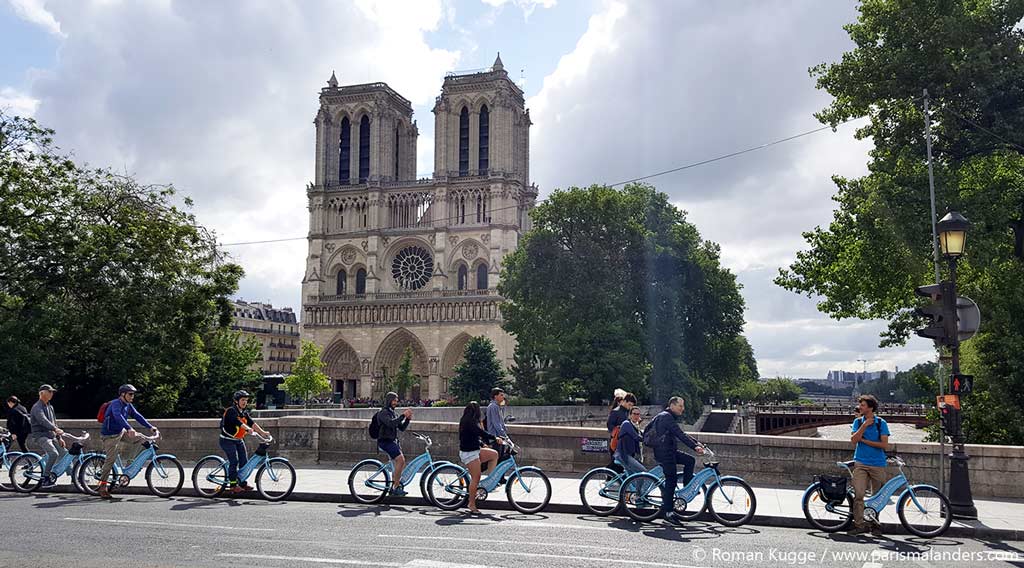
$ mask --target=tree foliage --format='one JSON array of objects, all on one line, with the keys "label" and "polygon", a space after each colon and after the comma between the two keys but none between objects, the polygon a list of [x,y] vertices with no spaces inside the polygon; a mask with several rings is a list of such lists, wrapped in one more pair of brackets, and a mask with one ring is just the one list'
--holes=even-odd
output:
[{"label": "tree foliage", "polygon": [[491,340],[483,336],[473,337],[466,343],[463,360],[454,368],[455,374],[450,383],[450,390],[459,401],[485,400],[490,398],[491,389],[496,386],[503,387],[505,383],[500,362],[493,344]]},{"label": "tree foliage", "polygon": [[891,377],[884,377],[861,384],[860,388],[861,394],[873,394],[880,402],[891,403],[924,403],[933,404],[937,387],[935,376],[938,366],[934,361],[917,365],[908,370],[902,371]]},{"label": "tree foliage", "polygon": [[215,416],[231,402],[231,396],[236,390],[256,391],[261,388],[262,377],[258,370],[253,369],[253,365],[261,360],[262,346],[256,338],[225,329],[212,329],[200,340],[202,345],[196,364],[187,378],[187,383],[179,398],[176,414],[180,416]]},{"label": "tree foliage", "polygon": [[413,387],[417,385],[418,381],[412,370],[412,362],[413,352],[411,347],[407,347],[403,354],[399,367],[391,381],[391,383],[399,396],[404,397],[408,396]]},{"label": "tree foliage", "polygon": [[803,393],[802,387],[789,378],[783,377],[777,377],[763,381],[746,379],[727,389],[726,394],[729,398],[738,403],[746,403],[757,402],[761,403],[772,402],[778,403],[798,400]]},{"label": "tree foliage", "polygon": [[[859,116],[871,119],[856,135],[874,140],[868,176],[857,179],[835,178],[837,209],[830,225],[804,234],[809,246],[775,281],[783,287],[820,298],[819,309],[835,318],[888,319],[889,327],[882,339],[882,346],[902,344],[918,323],[911,314],[914,287],[934,281],[922,93],[926,87],[931,97],[934,163],[938,209],[957,209],[974,223],[958,277],[961,294],[976,300],[984,316],[979,334],[965,346],[975,354],[963,371],[976,374],[975,394],[966,400],[965,431],[972,442],[1024,444],[1024,285],[1024,263],[1014,257],[1010,224],[1024,216],[1024,32],[1017,25],[1024,16],[1024,1],[979,2],[971,0],[864,0],[858,20],[845,27],[856,46],[838,62],[819,65],[811,70],[819,87],[834,96],[833,103],[815,116],[831,126]],[[997,423],[983,417],[1001,417]]]},{"label": "tree foliage", "polygon": [[330,387],[329,377],[322,371],[325,365],[321,358],[321,348],[315,343],[308,341],[303,341],[301,345],[301,353],[292,367],[292,373],[284,378],[282,388],[291,396],[300,398],[306,403],[310,397],[327,391]]},{"label": "tree foliage", "polygon": [[698,400],[720,392],[725,386],[757,373],[752,352],[742,335],[743,303],[734,275],[720,266],[718,245],[701,239],[697,230],[664,194],[645,184],[630,184],[620,191],[603,185],[557,191],[531,212],[534,226],[514,253],[507,257],[499,290],[508,301],[503,307],[504,327],[536,355],[550,363],[543,390],[560,395],[577,392],[595,403],[608,398],[617,386],[660,402],[677,393]]},{"label": "tree foliage", "polygon": [[512,378],[512,384],[517,394],[525,398],[536,398],[540,394],[542,365],[540,358],[527,347],[525,343],[518,343],[514,351],[513,362],[509,369],[509,374]]},{"label": "tree foliage", "polygon": [[203,336],[210,328],[230,323],[229,295],[235,291],[243,269],[226,261],[217,250],[215,236],[197,223],[193,215],[175,205],[172,187],[142,185],[131,177],[78,165],[53,145],[53,131],[39,126],[34,120],[0,113],[0,368],[4,368],[4,392],[23,394],[29,400],[40,383],[55,383],[62,388],[55,402],[61,412],[74,416],[93,416],[100,403],[111,398],[119,384],[129,382],[140,388],[139,407],[151,416],[173,414],[189,380],[203,365]]}]

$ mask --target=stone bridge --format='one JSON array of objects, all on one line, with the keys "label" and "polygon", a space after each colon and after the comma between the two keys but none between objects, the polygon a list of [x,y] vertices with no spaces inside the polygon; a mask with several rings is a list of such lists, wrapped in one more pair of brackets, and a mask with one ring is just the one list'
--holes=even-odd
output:
[{"label": "stone bridge", "polygon": [[[755,433],[761,435],[782,435],[817,427],[848,424],[852,423],[856,415],[853,407],[835,406],[798,406],[760,405],[747,408],[747,418],[755,423]],[[877,414],[890,423],[906,423],[921,427],[928,424],[926,410],[919,405],[883,405]]]}]

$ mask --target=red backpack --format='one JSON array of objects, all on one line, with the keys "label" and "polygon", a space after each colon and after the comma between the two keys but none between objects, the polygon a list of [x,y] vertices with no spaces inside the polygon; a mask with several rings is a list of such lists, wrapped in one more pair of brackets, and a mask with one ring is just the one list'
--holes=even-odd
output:
[{"label": "red backpack", "polygon": [[105,419],[109,406],[113,401],[110,401],[103,403],[99,409],[97,416],[97,421],[101,424],[105,422]]}]

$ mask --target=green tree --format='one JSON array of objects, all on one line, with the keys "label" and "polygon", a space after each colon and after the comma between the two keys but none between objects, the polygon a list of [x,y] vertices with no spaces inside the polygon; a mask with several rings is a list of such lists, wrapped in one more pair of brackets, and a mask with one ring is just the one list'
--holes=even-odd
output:
[{"label": "green tree", "polygon": [[766,402],[785,402],[797,400],[803,393],[803,389],[791,379],[787,377],[775,377],[761,383],[762,396],[762,400]]},{"label": "green tree", "polygon": [[1016,26],[1024,16],[1024,1],[978,2],[971,0],[864,0],[858,20],[845,27],[856,47],[838,62],[813,67],[818,86],[833,95],[833,103],[815,116],[831,126],[856,117],[870,118],[856,135],[874,141],[868,175],[858,179],[835,178],[838,208],[830,225],[804,234],[809,246],[775,281],[783,287],[821,299],[817,307],[834,318],[887,319],[890,325],[882,338],[882,346],[902,344],[919,322],[913,317],[914,287],[933,282],[931,226],[923,128],[922,90],[928,88],[931,99],[937,206],[962,211],[973,223],[966,255],[959,264],[960,292],[978,302],[984,315],[980,333],[963,347],[973,356],[965,358],[964,371],[975,375],[975,393],[965,400],[965,430],[970,441],[981,443],[1024,444],[1024,298],[1024,263],[1014,257],[1010,224],[1024,212],[1024,32]]},{"label": "green tree", "polygon": [[504,379],[501,365],[498,359],[496,351],[491,340],[483,336],[470,338],[465,347],[463,360],[454,368],[455,374],[450,383],[450,390],[459,401],[484,400],[489,398],[491,389],[496,386],[504,386]]},{"label": "green tree", "polygon": [[400,362],[399,367],[391,381],[393,387],[402,399],[411,393],[413,388],[418,384],[418,377],[412,373],[412,359],[413,353],[411,347],[407,347]]},{"label": "green tree", "polygon": [[301,398],[306,405],[310,397],[326,391],[330,388],[329,378],[322,370],[326,364],[321,360],[321,348],[315,343],[308,341],[303,341],[301,347],[301,353],[293,365],[291,374],[285,377],[282,387],[289,395]]},{"label": "green tree", "polygon": [[539,357],[530,351],[525,345],[520,343],[516,346],[513,356],[513,363],[509,368],[509,374],[513,379],[512,383],[517,394],[526,398],[536,398],[540,393],[540,364]]},{"label": "green tree", "polygon": [[181,394],[178,402],[176,415],[210,416],[218,414],[231,400],[232,395],[236,390],[258,391],[261,387],[262,378],[258,370],[252,369],[253,365],[261,360],[261,344],[256,338],[225,329],[213,329],[202,338],[201,358],[187,379],[187,385]]},{"label": "green tree", "polygon": [[660,402],[677,393],[698,401],[757,371],[748,343],[742,341],[743,303],[734,275],[720,266],[718,245],[702,240],[697,230],[664,194],[647,185],[633,184],[619,190],[603,186],[558,190],[530,213],[535,226],[506,260],[499,290],[508,301],[503,305],[504,327],[520,341],[528,341],[533,352],[551,365],[544,377],[545,398],[578,392],[593,402],[609,399],[616,386]]},{"label": "green tree", "polygon": [[0,113],[0,368],[4,369],[6,392],[17,392],[29,399],[40,382],[56,383],[62,389],[55,402],[60,412],[75,417],[95,416],[98,405],[114,396],[118,385],[129,382],[140,388],[139,406],[144,413],[157,416],[173,414],[189,378],[203,362],[202,336],[212,326],[227,326],[231,318],[229,299],[243,273],[238,265],[227,262],[217,248],[215,236],[195,221],[192,213],[175,205],[172,187],[143,185],[131,177],[79,165],[52,144],[53,131],[39,126],[34,120]]}]

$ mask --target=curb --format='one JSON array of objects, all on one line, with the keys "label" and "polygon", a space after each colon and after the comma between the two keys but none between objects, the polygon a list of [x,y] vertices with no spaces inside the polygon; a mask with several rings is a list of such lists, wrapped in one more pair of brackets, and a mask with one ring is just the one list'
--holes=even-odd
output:
[{"label": "curb", "polygon": [[[1009,540],[1017,541],[1024,540],[1024,529],[1004,529],[986,526],[978,521],[969,521],[972,526],[951,526],[942,537],[950,537]],[[755,515],[748,526],[766,526],[803,529],[812,529],[804,518],[775,515]],[[318,503],[338,503],[355,504],[360,503],[349,495],[336,493],[293,492],[287,501]],[[563,503],[549,503],[543,512],[591,515],[582,505]],[[504,498],[479,502],[481,509],[508,511],[515,510]],[[380,505],[424,506],[424,500],[418,497],[389,498]],[[903,526],[896,523],[884,523],[882,526],[886,534],[909,535]],[[129,487],[118,490],[115,494],[142,495],[151,495],[147,488],[139,487]],[[80,494],[70,486],[61,486],[52,488],[45,492],[39,491],[32,493]],[[176,496],[203,498],[192,488],[183,486]],[[705,512],[695,520],[710,522],[715,521]],[[262,499],[257,495],[250,494],[235,498],[242,500]],[[227,497],[218,497],[213,499],[230,499]]]}]

